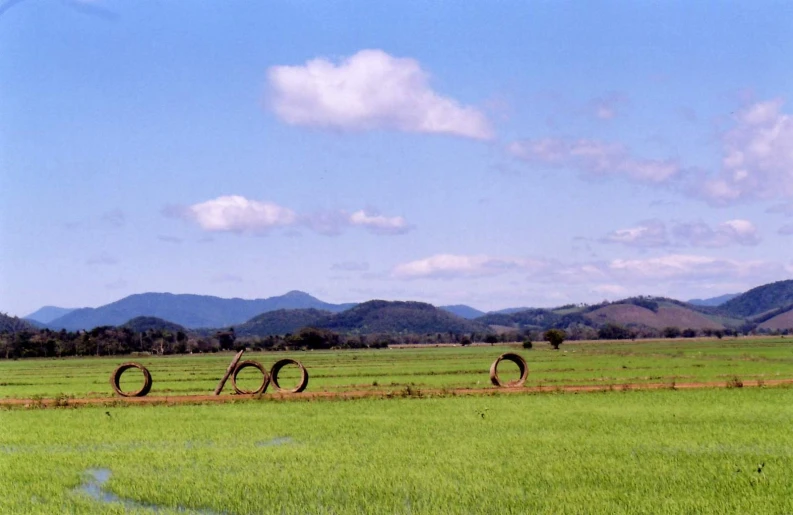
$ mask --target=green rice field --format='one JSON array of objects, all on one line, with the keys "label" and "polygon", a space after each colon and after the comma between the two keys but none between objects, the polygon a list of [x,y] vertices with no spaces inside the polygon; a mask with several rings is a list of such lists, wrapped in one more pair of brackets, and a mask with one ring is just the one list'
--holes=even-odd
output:
[{"label": "green rice field", "polygon": [[[268,368],[278,359],[288,356],[301,360],[311,375],[307,392],[375,391],[380,392],[398,391],[406,387],[428,389],[491,388],[488,373],[491,362],[505,351],[518,352],[528,360],[530,371],[527,386],[601,385],[619,387],[625,384],[724,382],[736,376],[744,380],[793,379],[793,338],[767,338],[710,340],[670,340],[608,343],[604,342],[565,343],[560,351],[552,351],[545,343],[535,343],[535,349],[525,350],[517,346],[427,347],[371,350],[319,351],[288,353],[249,352],[242,358],[260,361]],[[106,397],[112,394],[108,378],[118,364],[132,360],[144,364],[151,372],[154,383],[150,396],[211,394],[232,358],[232,352],[192,356],[37,359],[0,362],[0,398]],[[239,379],[242,386],[256,383],[258,372],[248,369]],[[517,376],[517,368],[505,362],[499,372],[506,379]],[[285,368],[280,382],[287,384],[297,379],[297,369]],[[140,377],[134,370],[122,376],[128,381],[134,381]]]},{"label": "green rice field", "polygon": [[[793,387],[673,389],[673,383],[793,378],[793,348],[786,339],[737,340],[563,344],[563,351],[494,346],[294,353],[310,371],[309,392],[371,389],[404,393],[391,398],[319,399],[291,402],[264,395],[260,400],[214,404],[162,405],[0,408],[0,514],[103,513],[294,514],[567,513],[793,513]],[[0,361],[0,397],[109,396],[108,377],[115,365],[130,358]],[[635,384],[666,383],[671,387],[644,391],[615,388],[592,393],[561,392],[467,396],[439,393],[423,397],[414,393],[424,389],[489,388],[487,370],[493,359],[506,350],[517,351],[529,361],[531,385]],[[133,358],[148,365],[154,378],[153,396],[211,393],[232,355]],[[252,353],[245,357],[270,365],[281,353]]]}]

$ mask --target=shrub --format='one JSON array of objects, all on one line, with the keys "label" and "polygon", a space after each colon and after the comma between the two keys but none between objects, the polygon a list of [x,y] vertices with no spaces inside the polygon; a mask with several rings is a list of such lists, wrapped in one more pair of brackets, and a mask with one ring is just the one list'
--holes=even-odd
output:
[{"label": "shrub", "polygon": [[525,349],[532,349],[533,345],[531,341],[529,340],[527,340],[522,343],[522,347]]},{"label": "shrub", "polygon": [[550,329],[545,332],[543,336],[544,340],[549,342],[553,349],[558,350],[559,347],[563,342],[567,336],[566,331],[559,329]]}]

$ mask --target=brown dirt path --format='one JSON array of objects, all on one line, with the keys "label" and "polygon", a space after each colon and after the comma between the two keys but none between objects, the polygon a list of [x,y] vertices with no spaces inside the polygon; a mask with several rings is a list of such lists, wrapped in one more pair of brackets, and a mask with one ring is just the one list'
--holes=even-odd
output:
[{"label": "brown dirt path", "polygon": [[[113,406],[161,404],[167,405],[218,403],[264,400],[301,401],[322,399],[339,400],[366,398],[436,397],[443,396],[478,396],[514,394],[561,393],[577,393],[640,390],[721,388],[728,387],[727,382],[702,382],[700,383],[654,383],[648,384],[592,385],[542,386],[511,388],[450,389],[415,389],[409,392],[404,390],[386,391],[307,392],[297,393],[273,393],[262,396],[254,395],[201,395],[92,398],[14,399],[0,399],[0,407],[22,407],[29,408],[52,407],[71,407],[97,405]],[[793,385],[793,379],[757,381],[751,380],[743,381],[743,387]]]}]

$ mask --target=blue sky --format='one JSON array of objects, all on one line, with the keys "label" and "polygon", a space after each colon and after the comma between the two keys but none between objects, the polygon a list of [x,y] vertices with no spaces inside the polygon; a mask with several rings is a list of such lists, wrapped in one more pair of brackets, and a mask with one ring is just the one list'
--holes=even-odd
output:
[{"label": "blue sky", "polygon": [[5,0],[0,14],[0,311],[23,316],[43,305],[98,306],[136,292],[163,291],[257,298],[301,289],[332,303],[375,298],[423,300],[437,304],[465,303],[481,309],[591,302],[647,293],[685,299],[718,295],[793,277],[793,5],[789,2],[337,2]]}]

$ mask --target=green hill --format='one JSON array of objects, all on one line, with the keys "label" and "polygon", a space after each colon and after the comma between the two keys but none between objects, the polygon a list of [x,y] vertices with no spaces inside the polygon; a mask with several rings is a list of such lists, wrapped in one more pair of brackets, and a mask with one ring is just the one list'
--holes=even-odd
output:
[{"label": "green hill", "polygon": [[315,326],[341,333],[370,334],[399,333],[427,334],[434,333],[454,333],[458,334],[485,331],[486,327],[479,323],[461,318],[429,304],[420,302],[411,302],[372,300],[358,305],[348,310],[318,320]]},{"label": "green hill", "polygon": [[793,280],[785,280],[764,285],[750,290],[733,299],[730,300],[719,306],[719,308],[733,315],[745,317],[755,317],[776,310],[786,310],[793,305]]},{"label": "green hill", "polygon": [[152,330],[159,331],[168,331],[174,333],[179,331],[183,332],[187,332],[186,328],[180,325],[160,318],[142,316],[140,317],[136,317],[128,321],[120,327],[129,329],[137,333],[140,333]]},{"label": "green hill", "polygon": [[282,335],[296,333],[302,328],[316,324],[320,320],[332,315],[330,311],[312,309],[282,309],[263,313],[240,325],[234,326],[236,336],[261,336]]},{"label": "green hill", "polygon": [[37,329],[34,326],[26,320],[0,313],[0,333],[14,333],[22,331],[33,331]]}]

